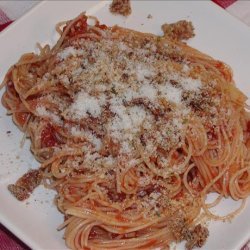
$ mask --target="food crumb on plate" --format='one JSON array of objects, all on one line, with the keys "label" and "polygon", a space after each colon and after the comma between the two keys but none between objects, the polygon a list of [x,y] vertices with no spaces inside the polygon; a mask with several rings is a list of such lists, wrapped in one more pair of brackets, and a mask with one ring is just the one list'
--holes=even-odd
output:
[{"label": "food crumb on plate", "polygon": [[130,0],[113,0],[110,6],[110,12],[114,14],[119,14],[125,16],[126,16],[130,15],[132,11],[130,3]]}]

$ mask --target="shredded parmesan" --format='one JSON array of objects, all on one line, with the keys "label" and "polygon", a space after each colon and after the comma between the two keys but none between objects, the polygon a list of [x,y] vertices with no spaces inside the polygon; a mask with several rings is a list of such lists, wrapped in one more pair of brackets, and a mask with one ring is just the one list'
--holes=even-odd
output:
[{"label": "shredded parmesan", "polygon": [[166,84],[159,87],[160,92],[162,97],[166,98],[168,101],[176,104],[180,105],[181,103],[182,90],[178,88],[174,87],[167,83]]},{"label": "shredded parmesan", "polygon": [[60,119],[60,117],[59,117],[55,114],[47,110],[46,109],[44,106],[39,106],[36,108],[36,112],[37,112],[39,116],[46,118],[51,119],[57,124],[62,124],[62,121]]},{"label": "shredded parmesan", "polygon": [[69,111],[72,115],[72,116],[77,118],[79,119],[87,117],[89,115],[94,116],[92,117],[97,117],[101,114],[102,108],[101,106],[104,105],[105,101],[105,99],[92,96],[91,96],[83,91],[83,92],[78,93],[73,104],[70,106]]},{"label": "shredded parmesan", "polygon": [[77,51],[74,47],[70,46],[72,47],[68,47],[64,49],[64,50],[59,53],[58,52],[58,57],[62,60],[64,60],[70,56],[76,56]]}]

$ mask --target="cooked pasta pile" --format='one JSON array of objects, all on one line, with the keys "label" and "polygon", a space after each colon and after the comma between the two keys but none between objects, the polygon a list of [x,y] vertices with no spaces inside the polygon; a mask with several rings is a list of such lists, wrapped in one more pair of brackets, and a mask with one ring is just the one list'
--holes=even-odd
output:
[{"label": "cooked pasta pile", "polygon": [[[65,216],[65,221],[59,228],[65,228],[65,240],[68,247],[74,249],[157,249],[167,249],[172,242],[186,241],[186,248],[200,247],[205,243],[209,230],[202,224],[209,219],[222,220],[231,218],[241,211],[250,192],[250,119],[246,104],[247,97],[234,86],[231,69],[227,65],[210,57],[167,35],[163,37],[137,32],[116,26],[110,27],[101,24],[94,18],[82,14],[73,20],[61,23],[56,27],[61,37],[53,48],[46,45],[39,54],[30,53],[25,55],[8,71],[3,84],[7,87],[1,101],[12,116],[15,123],[31,140],[31,149],[34,155],[41,163],[39,174],[28,174],[42,177],[44,186],[57,190],[56,203],[58,208]],[[217,205],[224,196],[243,201],[240,208],[228,215],[221,217],[211,212],[211,208]],[[34,186],[25,189],[25,181],[19,181],[9,190],[21,200],[27,198]],[[217,192],[218,198],[211,204],[205,203],[207,194]],[[88,25],[88,19],[94,19],[95,25]]]}]

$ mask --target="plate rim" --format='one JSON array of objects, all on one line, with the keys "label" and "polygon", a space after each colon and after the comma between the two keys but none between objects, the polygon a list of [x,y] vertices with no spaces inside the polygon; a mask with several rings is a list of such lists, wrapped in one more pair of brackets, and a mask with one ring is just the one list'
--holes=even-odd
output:
[{"label": "plate rim", "polygon": [[[10,221],[9,222],[8,218],[0,213],[0,223],[5,227],[19,239],[25,244],[28,246],[32,249],[41,249],[41,246],[38,245],[36,241],[29,237],[24,233],[23,234],[22,229],[16,226]],[[23,15],[12,23],[0,33],[0,39],[4,39],[4,36],[10,32],[13,32],[13,29],[22,22],[31,14],[38,9],[50,2],[51,1],[42,1],[40,2],[39,2],[29,10]],[[240,23],[240,25],[243,25],[249,28],[250,30],[250,26],[243,22],[239,19],[231,14],[211,0],[207,2],[209,2],[211,6],[215,6],[213,8],[221,9],[220,10],[220,12],[223,13],[232,19],[236,22]],[[246,244],[249,239],[250,241],[250,235],[248,238],[247,236],[243,238],[247,239],[245,243],[242,243],[242,247]],[[90,2],[92,2],[96,4],[101,2],[97,0],[94,0]],[[103,0],[101,1],[105,2],[109,2],[111,1]],[[0,89],[0,92],[2,96],[2,89]],[[170,0],[170,2],[175,2],[174,0]],[[180,2],[187,2],[185,1],[181,0]],[[189,2],[197,2],[193,0]],[[56,1],[59,3],[62,1]]]}]

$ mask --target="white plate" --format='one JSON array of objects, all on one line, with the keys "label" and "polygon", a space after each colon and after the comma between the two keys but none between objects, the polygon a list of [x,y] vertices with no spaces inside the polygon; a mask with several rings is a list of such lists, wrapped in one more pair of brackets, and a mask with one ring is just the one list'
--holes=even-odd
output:
[{"label": "white plate", "polygon": [[[231,65],[234,70],[235,80],[238,86],[246,95],[250,97],[250,76],[249,72],[250,58],[250,29],[246,26],[209,1],[133,1],[132,6],[133,14],[127,18],[111,15],[108,10],[109,2],[83,1],[50,1],[39,4],[23,17],[9,27],[0,34],[0,47],[1,51],[0,62],[0,81],[9,67],[16,62],[22,53],[35,50],[36,41],[53,44],[57,38],[54,27],[57,22],[75,17],[81,12],[86,10],[88,14],[97,16],[101,22],[110,25],[116,24],[142,31],[161,34],[160,26],[165,22],[172,22],[182,19],[187,19],[192,21],[196,29],[196,37],[189,42],[189,44]],[[57,226],[63,221],[63,217],[57,210],[53,204],[54,192],[39,188],[27,202],[19,202],[7,191],[6,186],[14,181],[30,168],[38,165],[29,151],[29,142],[27,141],[24,148],[20,148],[19,145],[22,135],[13,124],[10,118],[6,116],[4,108],[0,106],[0,201],[0,221],[21,239],[33,249],[65,249],[62,233],[56,231]],[[209,227],[210,231],[210,236],[207,243],[202,249],[240,249],[250,236],[250,201],[244,212],[230,223],[212,222]],[[225,205],[221,203],[219,209],[221,213],[238,205],[228,199]],[[147,18],[148,14],[153,15],[152,19]],[[12,131],[8,135],[6,131]]]}]

